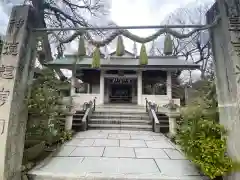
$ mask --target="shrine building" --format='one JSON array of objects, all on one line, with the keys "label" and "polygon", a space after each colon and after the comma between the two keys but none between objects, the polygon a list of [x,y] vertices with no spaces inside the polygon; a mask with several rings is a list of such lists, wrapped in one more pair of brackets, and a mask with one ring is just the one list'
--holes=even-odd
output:
[{"label": "shrine building", "polygon": [[145,99],[152,101],[159,105],[167,104],[172,98],[176,104],[180,105],[180,99],[172,97],[172,74],[186,70],[194,70],[199,68],[199,65],[182,60],[175,56],[148,56],[148,65],[140,65],[139,60],[139,56],[125,50],[124,56],[117,56],[115,51],[107,57],[101,54],[100,64],[101,64],[99,68],[92,68],[92,56],[83,56],[74,66],[77,55],[71,54],[64,55],[64,56],[46,64],[49,67],[55,69],[65,69],[72,70],[71,95],[76,106],[80,106],[84,104],[84,102],[88,102],[96,97],[96,104],[123,103],[128,103],[140,105],[145,105]]}]

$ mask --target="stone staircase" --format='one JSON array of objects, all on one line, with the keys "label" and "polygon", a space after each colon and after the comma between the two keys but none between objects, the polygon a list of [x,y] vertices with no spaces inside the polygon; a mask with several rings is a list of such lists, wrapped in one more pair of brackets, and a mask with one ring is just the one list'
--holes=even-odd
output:
[{"label": "stone staircase", "polygon": [[77,111],[73,116],[73,120],[72,129],[77,132],[81,131],[82,127],[82,119],[84,116],[85,112],[83,111]]},{"label": "stone staircase", "polygon": [[167,115],[160,113],[155,114],[157,115],[160,125],[160,132],[164,134],[168,133],[169,131],[169,119]]},{"label": "stone staircase", "polygon": [[145,108],[144,106],[131,105],[127,104],[111,104],[107,105],[101,105],[96,107],[96,109],[91,118],[88,125],[89,129],[114,129],[123,130],[152,131],[152,123],[149,118],[148,114],[146,113]]}]

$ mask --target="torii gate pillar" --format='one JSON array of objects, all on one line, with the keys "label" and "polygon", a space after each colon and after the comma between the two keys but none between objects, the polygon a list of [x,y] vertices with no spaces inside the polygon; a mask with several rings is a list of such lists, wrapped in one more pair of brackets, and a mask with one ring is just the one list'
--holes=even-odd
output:
[{"label": "torii gate pillar", "polygon": [[[207,16],[207,20],[209,24],[218,16],[220,19],[218,25],[210,30],[210,35],[212,43],[212,47],[214,59],[215,71],[215,77],[218,98],[218,102],[220,117],[220,123],[224,125],[228,132],[227,151],[230,157],[235,161],[240,162],[240,144],[239,140],[240,132],[240,19],[239,4],[234,4],[240,1],[230,0],[217,0],[213,7],[208,11]],[[231,180],[240,180],[240,173],[233,173],[227,177],[224,177],[224,179]]]},{"label": "torii gate pillar", "polygon": [[28,83],[33,71],[33,64],[35,57],[35,52],[36,48],[35,37],[32,35],[31,28],[34,27],[33,22],[34,14],[31,6],[22,6],[13,7],[6,35],[6,38],[3,46],[2,57],[0,60],[0,180],[21,180],[21,168],[24,145],[27,116],[27,105],[25,98],[27,97]]}]

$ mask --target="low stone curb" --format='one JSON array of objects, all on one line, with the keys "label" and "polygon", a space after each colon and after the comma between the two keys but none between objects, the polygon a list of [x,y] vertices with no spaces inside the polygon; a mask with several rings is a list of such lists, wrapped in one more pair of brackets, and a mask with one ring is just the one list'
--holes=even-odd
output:
[{"label": "low stone curb", "polygon": [[170,177],[163,175],[159,176],[161,175],[147,174],[143,175],[123,174],[110,175],[108,174],[94,173],[82,175],[70,174],[58,174],[42,173],[38,173],[38,176],[32,175],[32,180],[203,180],[203,178],[199,176],[175,177]]}]

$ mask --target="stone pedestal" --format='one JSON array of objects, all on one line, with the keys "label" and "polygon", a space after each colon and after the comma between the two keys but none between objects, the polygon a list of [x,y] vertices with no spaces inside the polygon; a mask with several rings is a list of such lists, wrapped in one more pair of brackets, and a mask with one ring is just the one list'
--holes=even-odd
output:
[{"label": "stone pedestal", "polygon": [[168,113],[169,121],[169,132],[172,137],[174,137],[176,135],[177,131],[177,123],[176,119],[180,116],[180,113],[176,112],[170,112]]},{"label": "stone pedestal", "polygon": [[158,123],[159,124],[155,124],[154,132],[156,133],[160,133],[160,124]]},{"label": "stone pedestal", "polygon": [[3,46],[2,58],[0,60],[0,143],[0,180],[20,180],[21,167],[24,145],[27,116],[27,103],[26,99],[28,94],[27,92],[29,79],[31,79],[36,52],[36,36],[34,36],[30,29],[34,26],[34,15],[30,6],[17,6],[13,8],[10,19],[6,35],[6,40]]},{"label": "stone pedestal", "polygon": [[66,131],[72,130],[73,116],[75,114],[75,110],[73,102],[73,97],[71,96],[69,100],[69,102],[67,106],[67,111],[70,111],[66,113],[65,128]]},{"label": "stone pedestal", "polygon": [[65,127],[66,132],[67,131],[72,130],[73,114],[69,114],[66,116]]}]

